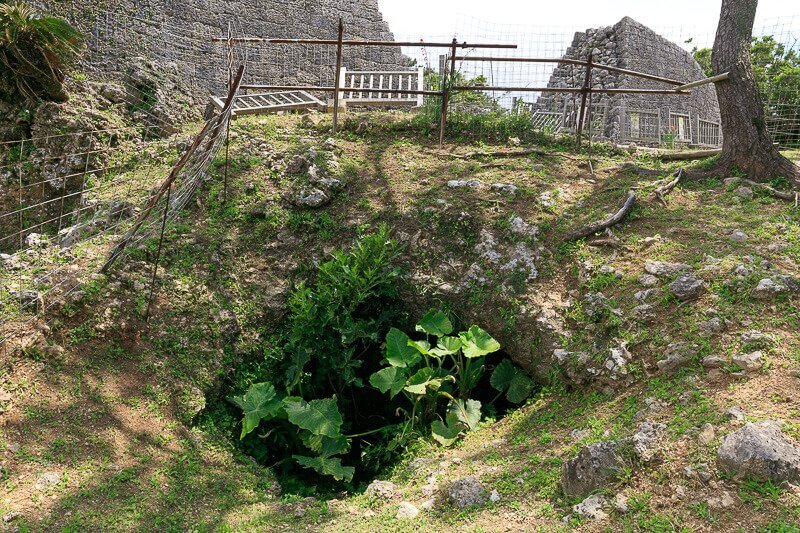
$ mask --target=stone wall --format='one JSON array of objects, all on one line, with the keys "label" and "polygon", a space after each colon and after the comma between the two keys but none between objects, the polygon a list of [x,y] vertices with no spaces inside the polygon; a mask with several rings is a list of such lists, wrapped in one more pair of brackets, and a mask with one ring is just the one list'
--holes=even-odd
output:
[{"label": "stone wall", "polygon": [[[614,25],[578,32],[564,54],[564,58],[585,60],[592,51],[595,62],[688,82],[704,78],[704,72],[691,55],[679,46],[658,35],[652,30],[628,17]],[[669,113],[690,115],[692,141],[696,142],[697,118],[719,122],[720,115],[714,85],[708,85],[692,90],[690,96],[665,95],[594,95],[594,113],[598,118],[605,111],[605,119],[600,127],[604,137],[617,141],[630,140],[630,113],[641,111],[657,111],[657,115],[653,115],[652,123],[659,128],[658,137],[662,139],[669,131]],[[593,74],[595,88],[669,89],[671,85],[636,77],[595,69]],[[558,111],[573,119],[580,105],[580,95],[561,93],[543,93],[536,103],[536,109],[544,111]],[[582,66],[560,65],[554,70],[547,87],[580,87],[584,82],[585,70]]]},{"label": "stone wall", "polygon": [[[223,93],[227,77],[225,45],[211,42],[212,36],[225,36],[230,21],[235,36],[305,38],[336,38],[339,16],[345,21],[346,39],[394,40],[379,10],[377,0],[187,0],[179,2],[168,0],[107,0],[99,2],[46,0],[38,2],[39,7],[68,18],[88,35],[91,65],[101,73],[123,74],[135,57],[145,57],[181,75],[187,84],[207,93]],[[258,44],[236,46],[236,64],[246,59],[248,68],[245,82],[286,84],[309,83],[333,84],[336,51],[334,46],[283,46]],[[344,65],[350,69],[376,69],[395,70],[406,66],[408,61],[397,48],[363,48],[345,50]]]}]

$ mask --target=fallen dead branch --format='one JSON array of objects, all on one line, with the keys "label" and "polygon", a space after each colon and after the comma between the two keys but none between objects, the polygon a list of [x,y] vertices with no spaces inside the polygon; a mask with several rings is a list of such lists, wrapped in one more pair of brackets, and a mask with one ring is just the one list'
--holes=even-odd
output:
[{"label": "fallen dead branch", "polygon": [[680,181],[683,176],[684,170],[685,169],[681,168],[678,173],[675,179],[665,184],[658,187],[654,190],[654,193],[659,199],[666,208],[667,204],[665,196],[671,192]]},{"label": "fallen dead branch", "polygon": [[611,227],[622,221],[627,215],[635,202],[636,196],[633,190],[629,190],[627,199],[621,209],[614,214],[602,220],[593,222],[587,225],[567,233],[563,239],[564,242],[579,240]]},{"label": "fallen dead branch", "polygon": [[721,154],[721,149],[716,149],[714,150],[682,151],[670,152],[657,152],[656,157],[663,161],[679,161],[703,159],[715,156]]},{"label": "fallen dead branch", "polygon": [[537,155],[549,157],[560,157],[575,160],[579,158],[564,153],[554,152],[538,149],[527,149],[523,150],[506,150],[490,152],[488,151],[476,151],[463,154],[456,154],[447,152],[427,151],[425,152],[436,156],[444,156],[459,159],[470,159],[488,157],[504,157],[508,158],[519,157],[525,157],[531,155]]},{"label": "fallen dead branch", "polygon": [[794,202],[797,208],[798,203],[799,193],[792,191],[780,191],[768,185],[750,180],[746,179],[741,179],[741,183],[745,184],[751,187],[755,187],[763,190],[772,196],[781,199]]}]

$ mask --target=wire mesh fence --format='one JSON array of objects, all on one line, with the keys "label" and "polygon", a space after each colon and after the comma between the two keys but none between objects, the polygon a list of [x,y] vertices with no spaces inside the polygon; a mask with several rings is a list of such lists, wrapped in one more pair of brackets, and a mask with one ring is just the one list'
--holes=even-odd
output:
[{"label": "wire mesh fence", "polygon": [[[35,128],[30,137],[0,143],[0,177],[4,180],[0,200],[0,344],[24,331],[27,325],[37,317],[81,299],[83,285],[111,258],[118,260],[137,250],[176,217],[207,176],[226,139],[226,131],[231,118],[231,108],[226,108],[204,122],[188,118],[186,124],[174,124],[175,117],[145,108],[130,109],[138,103],[136,91],[125,91],[132,99],[118,100],[118,115],[127,117],[124,126],[80,130],[41,136]],[[174,34],[164,39],[188,53],[201,55],[210,43],[210,34],[196,39]],[[107,46],[116,46],[102,23],[89,42],[90,61]],[[131,71],[121,66],[122,70],[89,70],[91,77],[86,83],[113,83]],[[225,68],[216,70],[221,84],[225,83]],[[244,64],[246,59],[236,51],[232,60]],[[116,19],[116,25],[131,21],[123,15]],[[163,188],[168,175],[172,179],[165,195]],[[170,91],[177,88],[158,86],[158,90]],[[85,123],[72,122],[73,129]],[[125,247],[118,245],[124,235]]]}]

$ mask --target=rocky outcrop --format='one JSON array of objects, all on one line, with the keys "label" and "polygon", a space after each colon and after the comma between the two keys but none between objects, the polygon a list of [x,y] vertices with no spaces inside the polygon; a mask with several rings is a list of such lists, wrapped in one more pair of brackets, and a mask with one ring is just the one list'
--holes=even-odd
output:
[{"label": "rocky outcrop", "polygon": [[748,423],[742,428],[726,436],[717,453],[718,464],[720,469],[740,479],[751,478],[762,481],[771,481],[776,484],[800,481],[800,448],[783,434],[779,422],[769,420],[759,423]]}]

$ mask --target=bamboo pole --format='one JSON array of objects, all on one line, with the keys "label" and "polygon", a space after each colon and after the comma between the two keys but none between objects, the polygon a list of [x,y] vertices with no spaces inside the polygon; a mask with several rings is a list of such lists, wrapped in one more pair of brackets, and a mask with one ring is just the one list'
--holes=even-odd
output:
[{"label": "bamboo pole", "polygon": [[702,86],[707,84],[725,81],[729,79],[729,71],[721,74],[717,75],[676,87],[675,90],[685,90],[694,88]]},{"label": "bamboo pole", "polygon": [[[438,48],[448,48],[452,47],[452,43],[436,42],[427,42],[411,41],[407,42],[395,41],[346,40],[341,43],[345,46],[369,46],[392,47],[415,47]],[[235,43],[264,43],[273,44],[326,45],[338,46],[338,40],[326,39],[297,39],[275,38],[242,37],[231,40]],[[515,44],[471,43],[460,43],[455,47],[465,49],[516,49],[519,47]],[[226,37],[213,37],[211,42],[222,42],[226,41]]]}]

